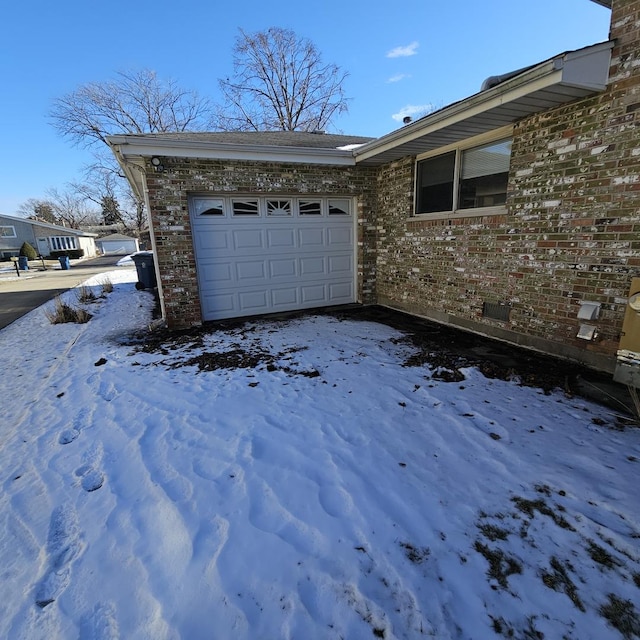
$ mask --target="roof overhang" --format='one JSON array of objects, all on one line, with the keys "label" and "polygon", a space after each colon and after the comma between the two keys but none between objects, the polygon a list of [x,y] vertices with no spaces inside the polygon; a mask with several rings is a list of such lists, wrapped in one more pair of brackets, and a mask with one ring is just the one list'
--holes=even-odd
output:
[{"label": "roof overhang", "polygon": [[253,144],[237,144],[208,141],[180,139],[172,137],[166,138],[133,134],[108,136],[107,141],[130,182],[142,197],[144,190],[144,176],[147,160],[155,156],[220,160],[259,161],[285,163],[343,166],[354,166],[356,162],[352,149],[344,149],[276,146]]},{"label": "roof overhang", "polygon": [[594,2],[604,7],[611,9],[612,7],[612,0],[591,0]]},{"label": "roof overhang", "polygon": [[523,118],[593,94],[606,88],[613,42],[604,42],[582,49],[562,54],[529,69],[493,87],[444,108],[374,141],[365,144],[354,151],[358,163],[370,165],[381,165],[408,156],[413,156],[446,146],[514,123]]}]

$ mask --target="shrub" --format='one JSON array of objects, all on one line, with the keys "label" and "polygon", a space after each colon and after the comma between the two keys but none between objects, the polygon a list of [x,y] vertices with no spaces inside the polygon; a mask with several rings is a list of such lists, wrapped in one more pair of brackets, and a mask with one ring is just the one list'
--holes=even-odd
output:
[{"label": "shrub", "polygon": [[79,287],[77,294],[78,301],[81,303],[88,303],[96,301],[97,297],[93,291],[88,285],[83,285]]},{"label": "shrub", "polygon": [[68,250],[54,250],[50,252],[49,258],[56,259],[62,256],[66,256],[72,259],[76,259],[80,258],[84,256],[84,249],[70,249]]},{"label": "shrub", "polygon": [[28,242],[24,242],[20,249],[19,255],[25,257],[26,257],[30,260],[35,260],[38,254],[34,248]]},{"label": "shrub", "polygon": [[71,322],[80,324],[88,322],[91,319],[92,315],[83,309],[77,309],[70,306],[63,302],[58,295],[55,299],[53,310],[45,310],[45,314],[48,320],[53,324],[67,323]]},{"label": "shrub", "polygon": [[100,285],[101,287],[101,291],[103,295],[113,292],[113,288],[114,288],[113,284],[109,278],[110,277],[106,277],[101,281]]}]

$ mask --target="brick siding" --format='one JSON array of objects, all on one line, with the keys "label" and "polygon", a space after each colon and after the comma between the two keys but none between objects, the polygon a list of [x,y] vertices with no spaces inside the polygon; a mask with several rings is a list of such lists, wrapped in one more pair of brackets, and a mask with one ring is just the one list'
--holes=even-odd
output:
[{"label": "brick siding", "polygon": [[159,267],[165,317],[170,328],[188,327],[203,323],[197,281],[197,275],[188,205],[188,195],[209,193],[224,194],[277,194],[282,195],[313,194],[319,196],[339,195],[356,197],[358,222],[358,252],[357,263],[358,285],[358,300],[365,303],[372,302],[374,294],[375,258],[370,239],[374,229],[372,218],[374,195],[373,183],[374,171],[366,168],[210,160],[162,157],[164,171],[156,174],[149,165],[146,175],[156,257]]},{"label": "brick siding", "polygon": [[[407,158],[381,168],[378,174],[378,196],[376,293],[379,302],[538,349],[565,356],[607,370],[612,370],[631,278],[640,274],[640,51],[640,1],[614,0],[610,36],[615,38],[608,89],[595,96],[529,117],[515,124],[506,214],[439,220],[412,219],[415,158]],[[580,322],[577,315],[581,301],[601,302],[601,314],[597,322],[599,337],[593,342],[576,338]],[[512,306],[509,323],[482,317],[484,302],[503,302]]]}]

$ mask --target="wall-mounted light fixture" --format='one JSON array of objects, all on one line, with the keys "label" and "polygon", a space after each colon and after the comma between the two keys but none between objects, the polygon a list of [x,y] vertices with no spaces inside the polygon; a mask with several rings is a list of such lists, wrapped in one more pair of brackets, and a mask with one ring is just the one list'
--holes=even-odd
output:
[{"label": "wall-mounted light fixture", "polygon": [[154,156],[154,157],[151,158],[151,165],[152,165],[155,172],[161,172],[165,169],[161,162],[160,158]]}]

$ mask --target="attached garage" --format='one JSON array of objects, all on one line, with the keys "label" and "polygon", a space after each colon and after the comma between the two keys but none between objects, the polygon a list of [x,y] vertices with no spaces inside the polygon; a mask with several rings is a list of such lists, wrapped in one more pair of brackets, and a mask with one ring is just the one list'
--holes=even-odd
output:
[{"label": "attached garage", "polygon": [[189,204],[203,320],[213,320],[350,303],[355,302],[355,253],[353,203],[349,197],[320,198],[312,196],[232,197],[206,195],[192,197]]},{"label": "attached garage", "polygon": [[376,230],[373,220],[376,204],[376,167],[356,165],[354,150],[372,139],[319,132],[280,131],[248,132],[172,133],[113,136],[108,139],[114,153],[137,195],[144,197],[149,214],[150,240],[154,252],[159,300],[163,317],[170,328],[183,328],[217,320],[372,301],[375,294],[375,255],[371,249]]}]

